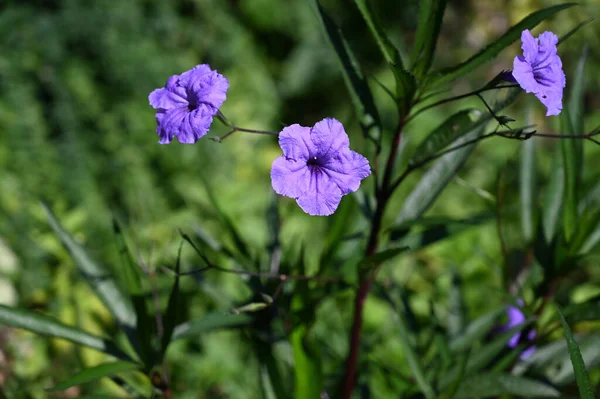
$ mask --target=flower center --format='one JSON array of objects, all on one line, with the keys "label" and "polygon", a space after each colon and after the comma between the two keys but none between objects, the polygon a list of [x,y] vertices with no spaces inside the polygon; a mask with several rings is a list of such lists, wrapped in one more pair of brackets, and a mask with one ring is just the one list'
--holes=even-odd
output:
[{"label": "flower center", "polygon": [[318,159],[317,157],[312,157],[307,160],[307,165],[313,167],[317,167],[321,166],[321,164]]}]

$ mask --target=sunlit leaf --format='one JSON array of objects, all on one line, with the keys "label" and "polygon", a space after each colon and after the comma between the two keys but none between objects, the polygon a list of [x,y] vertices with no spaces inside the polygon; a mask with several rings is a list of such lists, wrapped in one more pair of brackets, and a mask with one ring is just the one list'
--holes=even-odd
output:
[{"label": "sunlit leaf", "polygon": [[108,270],[102,265],[94,261],[89,255],[84,248],[77,243],[65,230],[46,205],[43,203],[43,208],[48,218],[50,224],[55,233],[70,254],[74,262],[82,274],[99,297],[121,325],[132,328],[136,325],[136,315],[129,299],[123,294]]},{"label": "sunlit leaf", "polygon": [[119,362],[107,363],[85,369],[77,373],[65,381],[58,384],[52,388],[48,389],[47,391],[52,392],[64,390],[71,387],[97,380],[104,377],[108,377],[139,369],[139,365],[129,362],[117,361]]},{"label": "sunlit leaf", "polygon": [[86,332],[75,327],[69,326],[55,319],[45,315],[34,313],[26,310],[11,308],[0,304],[0,325],[4,325],[16,328],[27,330],[40,335],[64,339],[80,345],[95,349],[104,352],[121,359],[128,360],[130,358],[117,348],[113,342],[101,337]]}]

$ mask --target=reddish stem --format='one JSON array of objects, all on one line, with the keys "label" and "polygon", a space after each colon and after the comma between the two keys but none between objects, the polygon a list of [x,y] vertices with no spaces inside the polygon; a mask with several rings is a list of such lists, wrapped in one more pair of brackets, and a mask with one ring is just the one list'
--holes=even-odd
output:
[{"label": "reddish stem", "polygon": [[[378,266],[376,266],[370,274],[365,275],[360,284],[354,303],[353,323],[349,345],[349,354],[346,364],[346,368],[342,399],[350,399],[356,383],[358,357],[360,348],[360,341],[364,306],[374,280]],[[366,256],[370,256],[376,253],[378,246],[378,237],[382,222],[384,211],[388,200],[391,194],[390,189],[390,181],[392,176],[393,168],[399,145],[401,140],[403,124],[403,119],[401,119],[394,136],[389,156],[387,160],[382,182],[376,193],[377,205],[373,219],[373,223],[365,253]]]}]

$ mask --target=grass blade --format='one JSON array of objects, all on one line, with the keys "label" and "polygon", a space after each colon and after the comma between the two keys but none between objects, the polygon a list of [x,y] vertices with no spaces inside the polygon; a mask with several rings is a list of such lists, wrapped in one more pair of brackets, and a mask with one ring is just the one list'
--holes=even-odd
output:
[{"label": "grass blade", "polygon": [[565,336],[569,353],[581,399],[594,399],[595,395],[594,395],[590,380],[578,345],[574,338],[570,328],[559,308],[557,307],[562,326],[565,332]]},{"label": "grass blade", "polygon": [[417,30],[413,49],[411,57],[412,63],[412,71],[419,78],[425,75],[430,69],[433,59],[443,17],[446,5],[446,0],[420,0]]},{"label": "grass blade", "polygon": [[[566,240],[570,242],[577,229],[578,219],[578,185],[579,175],[578,166],[578,150],[576,140],[566,139],[560,140],[564,165],[564,172],[565,190],[563,214],[563,228]],[[565,108],[562,110],[561,119],[561,128],[562,134],[569,135],[574,134],[571,122],[569,110]]]},{"label": "grass blade", "polygon": [[[520,216],[521,222],[521,227],[525,241],[531,243],[535,236],[534,232],[535,220],[535,213],[537,208],[536,199],[536,159],[535,155],[536,141],[533,137],[523,142],[520,155],[519,176]],[[532,124],[533,120],[533,116],[532,107],[527,107],[527,124]]]},{"label": "grass blade", "polygon": [[106,339],[65,324],[51,317],[21,309],[11,308],[0,304],[0,325],[4,325],[29,331],[41,335],[50,337],[61,338],[77,344],[101,351],[120,359],[129,360],[130,358],[116,347],[112,341]]},{"label": "grass blade", "polygon": [[121,361],[116,362],[107,363],[82,370],[67,380],[47,390],[49,392],[61,391],[71,387],[94,381],[104,377],[108,377],[116,375],[120,373],[136,370],[140,367],[133,363]]},{"label": "grass blade", "polygon": [[318,0],[309,0],[313,4],[325,33],[337,56],[345,82],[351,97],[354,107],[359,119],[365,137],[371,137],[370,132],[373,127],[377,127],[380,132],[381,128],[381,122],[369,87],[362,73],[358,67],[353,54],[348,46],[342,33],[333,20],[326,12]]},{"label": "grass blade", "polygon": [[57,236],[70,255],[77,267],[101,300],[114,316],[118,323],[123,326],[133,329],[136,324],[136,316],[131,303],[128,297],[124,295],[107,269],[92,259],[83,247],[78,244],[62,226],[47,206],[43,203],[42,205],[51,226]]},{"label": "grass blade", "polygon": [[551,243],[555,236],[560,218],[563,205],[565,190],[565,182],[564,159],[562,155],[559,151],[562,151],[560,143],[556,143],[555,154],[552,165],[548,184],[545,190],[542,211],[544,236],[547,243]]}]

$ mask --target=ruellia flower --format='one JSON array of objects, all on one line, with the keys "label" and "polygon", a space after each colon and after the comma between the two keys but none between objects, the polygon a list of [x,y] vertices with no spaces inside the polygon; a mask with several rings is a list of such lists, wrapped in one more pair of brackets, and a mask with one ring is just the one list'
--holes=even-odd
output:
[{"label": "ruellia flower", "polygon": [[565,75],[562,69],[562,63],[560,58],[557,53],[557,48],[558,38],[553,32],[545,32],[540,34],[539,38],[534,38],[531,34],[529,30],[524,30],[521,36],[523,55],[515,57],[513,64],[513,76],[520,86],[528,93],[533,93],[547,108],[547,112],[546,116],[556,115],[560,114],[562,107],[563,88],[566,86],[566,80]]},{"label": "ruellia flower", "polygon": [[157,133],[160,138],[159,144],[168,144],[175,136],[180,143],[190,144],[194,143],[208,132],[214,116],[225,100],[229,84],[226,78],[205,64],[201,64],[179,75],[173,75],[167,81],[165,87],[152,91],[149,96],[150,105],[156,109]]},{"label": "ruellia flower", "polygon": [[327,118],[315,124],[312,128],[294,124],[283,129],[279,135],[279,144],[284,154],[273,161],[271,173],[272,186],[278,194],[289,197],[294,198],[303,211],[311,215],[327,216],[333,214],[337,208],[343,195],[356,191],[359,187],[361,180],[369,176],[371,172],[368,159],[349,149],[349,138],[340,122],[332,118]]},{"label": "ruellia flower", "polygon": [[[507,331],[525,322],[526,318],[524,314],[519,307],[513,306],[509,306],[507,310],[508,323],[504,326],[504,330]],[[521,336],[523,332],[519,332],[510,338],[507,345],[511,348],[515,348],[522,341],[530,342],[534,340],[536,335],[536,331],[532,329],[527,334],[526,339],[522,340]],[[520,355],[521,359],[525,359],[532,355],[536,350],[535,346],[529,346]],[[519,298],[517,301],[520,306],[523,306],[523,301]]]}]

